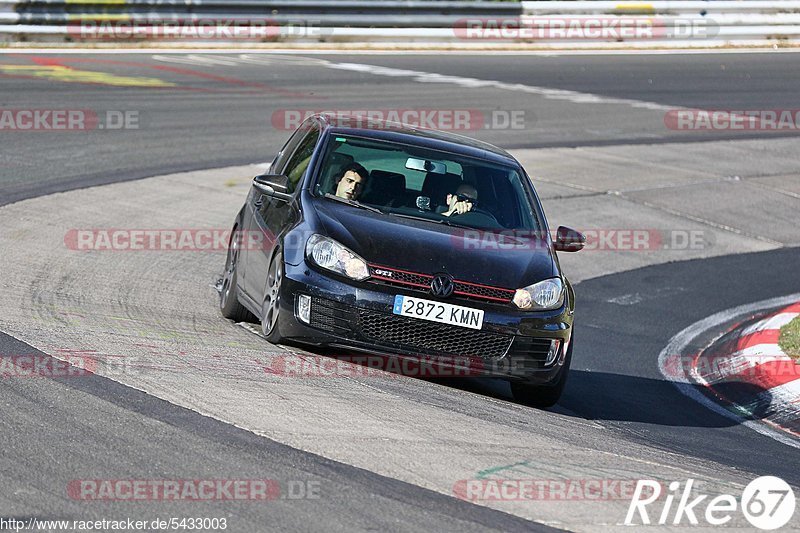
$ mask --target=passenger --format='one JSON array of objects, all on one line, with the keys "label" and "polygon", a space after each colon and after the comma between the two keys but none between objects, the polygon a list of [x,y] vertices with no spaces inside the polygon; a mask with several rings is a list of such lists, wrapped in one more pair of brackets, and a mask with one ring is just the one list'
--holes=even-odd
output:
[{"label": "passenger", "polygon": [[471,185],[465,183],[460,185],[455,192],[446,196],[447,208],[441,214],[444,216],[449,216],[457,214],[462,214],[472,210],[478,197],[477,190]]},{"label": "passenger", "polygon": [[351,163],[344,168],[341,176],[337,182],[335,196],[349,200],[356,200],[363,190],[366,185],[369,176],[369,172],[361,165],[357,163]]}]

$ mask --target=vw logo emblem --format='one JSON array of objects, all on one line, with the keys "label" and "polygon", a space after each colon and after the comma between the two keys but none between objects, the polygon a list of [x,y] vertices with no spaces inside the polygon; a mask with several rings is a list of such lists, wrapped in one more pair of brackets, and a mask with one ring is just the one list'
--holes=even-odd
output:
[{"label": "vw logo emblem", "polygon": [[454,285],[452,276],[445,274],[440,274],[433,277],[431,284],[431,293],[436,296],[443,297],[448,297],[452,295],[454,291]]}]

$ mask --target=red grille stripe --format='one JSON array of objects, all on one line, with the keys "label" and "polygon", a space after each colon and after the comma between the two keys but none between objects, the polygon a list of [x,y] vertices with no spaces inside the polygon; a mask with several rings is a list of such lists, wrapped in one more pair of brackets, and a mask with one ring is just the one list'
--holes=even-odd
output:
[{"label": "red grille stripe", "polygon": [[428,285],[419,284],[407,281],[377,275],[373,274],[372,276],[373,278],[382,280],[394,283],[418,287],[423,288],[429,288]]},{"label": "red grille stripe", "polygon": [[510,293],[511,294],[515,293],[515,290],[511,289],[508,289],[497,287],[481,284],[474,283],[463,281],[458,280],[454,280],[456,283],[473,286],[486,288]]},{"label": "red grille stripe", "polygon": [[[453,294],[474,298],[494,301],[506,303],[510,301],[515,292],[514,290],[457,280],[454,279],[454,283],[460,290],[455,290]],[[427,289],[428,285],[391,277],[379,275],[374,272],[377,269],[418,277],[428,280],[432,280],[434,276],[429,274],[425,274],[379,265],[369,264],[371,276],[375,279],[400,285],[410,286]],[[462,290],[469,287],[481,288],[508,294],[508,296],[503,298]]]},{"label": "red grille stripe", "polygon": [[463,295],[472,297],[477,298],[486,299],[505,303],[510,300],[507,298],[498,298],[489,296],[481,295],[459,291],[454,291],[454,294],[459,295]]}]

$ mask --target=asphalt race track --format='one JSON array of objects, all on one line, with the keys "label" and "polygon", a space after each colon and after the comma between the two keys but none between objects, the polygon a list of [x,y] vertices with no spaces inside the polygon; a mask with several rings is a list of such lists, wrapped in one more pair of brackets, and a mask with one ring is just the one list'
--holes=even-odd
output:
[{"label": "asphalt race track", "polygon": [[[711,132],[671,131],[664,126],[663,113],[651,113],[628,106],[581,104],[512,91],[459,90],[454,94],[451,84],[410,82],[403,77],[383,76],[319,67],[320,60],[338,63],[355,63],[469,77],[655,103],[667,108],[760,109],[767,94],[770,108],[792,108],[800,80],[795,53],[754,54],[720,55],[549,56],[457,57],[418,56],[414,58],[370,55],[233,55],[233,59],[211,54],[152,54],[74,55],[11,53],[3,55],[3,105],[25,109],[58,103],[60,109],[80,109],[88,105],[95,111],[137,111],[139,129],[106,131],[94,130],[69,138],[53,133],[37,134],[35,143],[27,135],[3,135],[3,203],[51,191],[172,172],[270,160],[287,134],[272,127],[272,114],[284,109],[400,109],[435,108],[525,111],[524,130],[488,130],[479,137],[507,148],[643,143],[763,136],[752,132]],[[85,70],[128,75],[175,85],[147,88],[113,85],[62,82],[47,70],[12,70],[11,66],[37,67],[37,61]]]},{"label": "asphalt race track", "polygon": [[[658,370],[658,355],[679,331],[721,310],[798,292],[800,181],[797,131],[686,131],[671,129],[666,118],[673,109],[797,110],[800,58],[797,53],[512,55],[234,54],[147,52],[132,54],[62,54],[33,51],[0,53],[0,110],[81,110],[98,121],[73,131],[0,130],[0,295],[0,355],[66,358],[86,353],[98,366],[88,375],[27,379],[7,375],[0,382],[2,408],[0,517],[83,520],[225,517],[230,531],[425,531],[631,530],[623,524],[631,497],[467,500],[457,488],[470,480],[526,479],[571,481],[696,480],[707,494],[739,494],[752,479],[770,474],[800,488],[800,439],[791,435],[756,431],[685,396]],[[570,379],[560,404],[546,412],[515,404],[503,382],[468,379],[419,379],[388,374],[287,378],[268,371],[287,358],[320,359],[295,347],[272,346],[252,332],[219,316],[214,285],[223,268],[224,252],[78,251],[70,243],[69,232],[89,228],[229,228],[253,177],[288,138],[287,110],[467,110],[483,119],[481,127],[460,132],[510,149],[532,174],[551,223],[600,230],[639,229],[673,237],[695,231],[702,245],[594,250],[559,257],[577,292],[576,343]],[[268,501],[93,501],[77,497],[71,488],[78,480],[176,480],[276,480],[282,496]],[[511,129],[496,121],[514,112],[524,127]],[[729,526],[753,530],[741,514]],[[784,529],[800,529],[798,513]]]}]

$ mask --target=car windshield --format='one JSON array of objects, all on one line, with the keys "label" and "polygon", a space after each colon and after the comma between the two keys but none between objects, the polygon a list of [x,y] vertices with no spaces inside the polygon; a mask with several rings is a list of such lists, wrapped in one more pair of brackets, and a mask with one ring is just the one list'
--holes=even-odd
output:
[{"label": "car windshield", "polygon": [[[415,218],[448,225],[485,230],[523,230],[540,231],[542,227],[531,186],[526,177],[516,168],[446,152],[431,150],[411,145],[345,135],[333,135],[328,142],[320,170],[312,187],[313,195],[332,201],[338,196],[346,197],[349,204],[369,206],[389,215]],[[356,192],[352,191],[353,181],[360,181]]]}]

